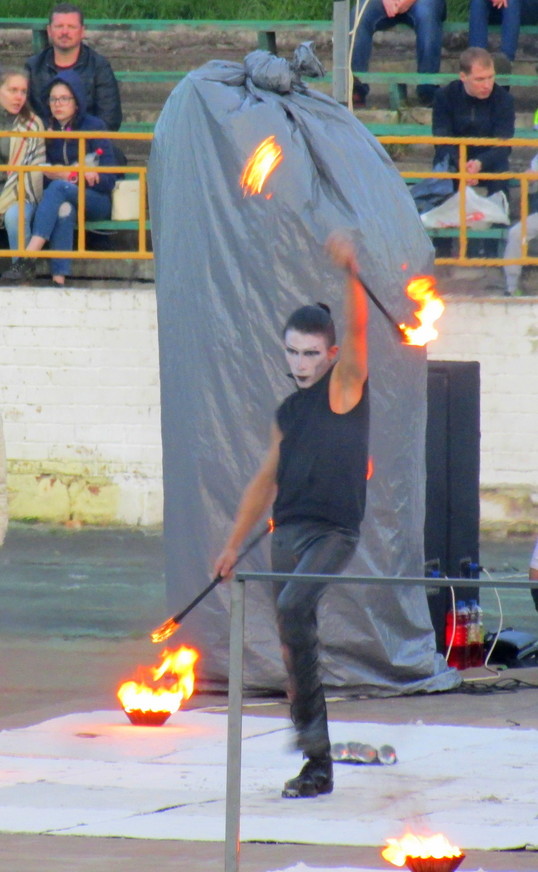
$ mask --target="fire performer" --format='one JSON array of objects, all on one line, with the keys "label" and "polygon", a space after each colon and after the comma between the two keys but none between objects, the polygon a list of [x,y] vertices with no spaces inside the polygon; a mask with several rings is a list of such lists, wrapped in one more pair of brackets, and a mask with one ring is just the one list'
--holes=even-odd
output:
[{"label": "fire performer", "polygon": [[[335,341],[335,329],[328,307],[322,304],[303,306],[291,315],[283,331],[286,360],[298,390],[278,407],[266,458],[244,491],[229,538],[215,565],[215,573],[229,577],[240,547],[251,528],[264,516],[273,501],[272,569],[277,573],[335,574],[345,569],[355,551],[365,507],[369,416],[367,352],[367,295],[360,281],[353,243],[341,232],[331,234],[325,246],[334,263],[346,271],[345,329],[340,356]],[[293,574],[288,582],[275,585],[277,620],[284,661],[288,672],[291,715],[296,731],[296,744],[307,760],[299,775],[285,783],[282,797],[313,797],[333,791],[333,776],[325,698],[318,671],[317,606],[326,585],[293,581]]]}]

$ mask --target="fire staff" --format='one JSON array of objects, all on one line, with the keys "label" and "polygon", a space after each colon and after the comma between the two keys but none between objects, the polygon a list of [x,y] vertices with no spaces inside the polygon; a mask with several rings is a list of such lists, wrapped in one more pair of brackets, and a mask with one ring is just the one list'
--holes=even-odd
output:
[{"label": "fire staff", "polygon": [[369,416],[367,349],[368,304],[351,240],[340,232],[328,238],[325,248],[335,264],[346,272],[345,309],[345,329],[340,355],[329,308],[321,303],[300,308],[291,315],[283,331],[286,360],[298,390],[278,407],[266,458],[244,491],[230,536],[215,564],[215,573],[229,577],[243,539],[273,504],[272,568],[276,573],[291,573],[290,581],[275,586],[277,620],[283,655],[289,678],[288,690],[297,746],[307,760],[299,774],[284,784],[283,797],[312,797],[333,791],[333,776],[325,699],[318,668],[317,607],[325,585],[294,582],[293,574],[335,574],[345,569],[355,551],[365,507]]}]

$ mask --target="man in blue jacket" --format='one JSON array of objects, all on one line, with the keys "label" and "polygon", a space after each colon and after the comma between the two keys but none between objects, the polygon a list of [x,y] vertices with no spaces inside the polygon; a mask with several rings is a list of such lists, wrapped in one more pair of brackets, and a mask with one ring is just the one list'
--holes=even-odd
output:
[{"label": "man in blue jacket", "polygon": [[60,3],[53,8],[50,14],[47,30],[50,46],[27,60],[26,66],[30,74],[30,102],[34,111],[44,119],[48,116],[48,106],[44,104],[43,93],[44,89],[59,73],[69,70],[75,71],[84,84],[88,112],[102,120],[106,129],[114,131],[119,129],[122,119],[121,101],[118,83],[108,61],[94,50],[82,42],[85,35],[83,11],[77,6],[70,3]]}]

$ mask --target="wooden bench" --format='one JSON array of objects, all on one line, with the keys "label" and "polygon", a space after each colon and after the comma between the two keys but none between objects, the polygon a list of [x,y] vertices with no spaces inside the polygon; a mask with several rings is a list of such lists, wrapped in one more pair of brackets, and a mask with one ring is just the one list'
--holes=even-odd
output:
[{"label": "wooden bench", "polygon": [[[399,138],[405,137],[433,136],[431,124],[388,122],[363,122],[370,132],[377,137],[381,137],[394,136]],[[516,128],[514,134],[514,139],[522,139],[529,140],[538,139],[538,131],[533,128],[525,127],[523,128]],[[357,119],[361,120],[360,114]]]},{"label": "wooden bench", "polygon": [[[389,105],[392,110],[398,111],[407,98],[407,86],[415,86],[419,84],[432,84],[443,86],[458,78],[458,73],[421,73],[404,71],[394,72],[380,71],[376,72],[367,72],[358,74],[360,81],[369,84],[386,84],[389,88]],[[536,75],[509,74],[500,74],[495,77],[496,84],[514,87],[531,87],[538,88],[538,79]]]},{"label": "wooden bench", "polygon": [[[96,19],[86,18],[84,23],[87,31],[164,31],[182,28],[195,29],[211,28],[225,31],[232,30],[248,30],[257,32],[258,47],[277,53],[277,36],[279,32],[332,32],[332,20],[289,20],[281,21],[259,20],[181,19]],[[0,18],[0,29],[19,29],[32,31],[32,44],[34,52],[40,51],[48,45],[47,28],[48,21],[43,18],[5,18]]]},{"label": "wooden bench", "polygon": [[[271,51],[277,51],[277,33],[299,31],[332,32],[333,26],[332,20],[282,20],[278,21],[249,19],[245,20],[196,19],[96,19],[86,18],[85,23],[87,31],[164,31],[183,27],[191,29],[212,28],[224,30],[252,30],[258,34],[258,46]],[[0,29],[23,29],[32,31],[32,41],[34,52],[39,51],[47,45],[47,22],[46,18],[2,17],[0,21]],[[445,21],[443,27],[444,33],[468,33],[468,22],[454,21]],[[538,35],[538,25],[521,25],[520,34]],[[495,33],[500,32],[500,26],[491,25],[488,32]],[[403,29],[406,25],[397,25],[397,29]]]}]

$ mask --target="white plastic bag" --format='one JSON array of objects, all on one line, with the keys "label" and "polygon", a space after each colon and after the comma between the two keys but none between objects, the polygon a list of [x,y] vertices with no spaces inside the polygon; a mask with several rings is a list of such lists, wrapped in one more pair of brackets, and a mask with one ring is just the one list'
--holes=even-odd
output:
[{"label": "white plastic bag", "polygon": [[[500,191],[488,197],[477,194],[473,187],[467,186],[465,190],[466,226],[475,229],[485,229],[494,224],[503,224],[507,225],[510,223],[508,202],[504,192]],[[425,228],[430,229],[456,227],[460,226],[459,204],[460,196],[458,192],[441,204],[420,216]]]},{"label": "white plastic bag", "polygon": [[140,187],[139,178],[134,179],[123,179],[117,181],[112,192],[112,220],[120,221],[137,220],[139,216],[139,203]]}]

